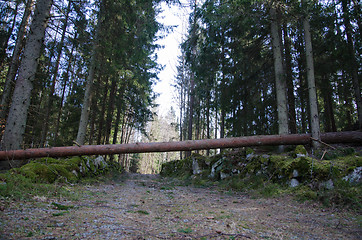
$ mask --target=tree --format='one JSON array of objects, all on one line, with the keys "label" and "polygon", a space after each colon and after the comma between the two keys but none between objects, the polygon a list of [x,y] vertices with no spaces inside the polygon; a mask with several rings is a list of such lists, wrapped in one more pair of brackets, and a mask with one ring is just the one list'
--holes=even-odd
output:
[{"label": "tree", "polygon": [[311,120],[311,136],[318,141],[313,141],[314,148],[318,148],[320,145],[319,141],[320,139],[320,128],[319,121],[318,104],[315,81],[314,72],[313,53],[311,36],[310,29],[309,19],[305,15],[303,18],[303,24],[305,43],[306,58],[307,76],[309,95],[310,112]]},{"label": "tree", "polygon": [[278,16],[276,6],[271,6],[270,10],[271,22],[271,33],[273,49],[274,62],[274,66],[276,86],[277,105],[278,113],[278,121],[279,131],[279,135],[288,134],[288,112],[287,107],[286,86],[285,75],[283,65],[282,52],[281,45],[281,41],[279,33],[280,31],[280,21],[278,20]]},{"label": "tree", "polygon": [[90,105],[92,98],[92,90],[93,84],[96,65],[96,60],[98,48],[101,27],[102,21],[103,2],[101,0],[100,6],[100,10],[99,10],[97,27],[96,27],[92,51],[91,54],[90,65],[88,70],[88,74],[84,96],[81,114],[76,141],[78,144],[83,145],[85,141],[86,134],[88,122],[90,110]]},{"label": "tree", "polygon": [[52,0],[38,0],[36,6],[28,38],[24,50],[23,58],[19,70],[19,72],[14,91],[8,118],[7,119],[5,130],[2,141],[2,149],[5,150],[17,149],[21,148],[22,141],[26,126],[28,109],[30,104],[30,100],[31,92],[33,87],[32,83],[37,69],[38,60],[43,41],[51,7],[52,5]]},{"label": "tree", "polygon": [[23,49],[24,45],[24,38],[26,33],[26,29],[28,25],[33,6],[33,0],[28,0],[26,5],[20,26],[17,34],[16,43],[14,49],[6,78],[3,92],[1,97],[0,110],[0,120],[5,120],[8,113],[10,101],[10,96],[13,88],[14,82],[18,68],[19,67],[21,50]]}]

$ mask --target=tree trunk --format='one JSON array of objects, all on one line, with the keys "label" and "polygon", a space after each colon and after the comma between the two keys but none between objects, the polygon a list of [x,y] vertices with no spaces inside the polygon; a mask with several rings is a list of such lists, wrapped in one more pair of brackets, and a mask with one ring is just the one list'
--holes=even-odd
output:
[{"label": "tree trunk", "polygon": [[78,144],[82,145],[84,144],[87,130],[87,126],[89,118],[90,108],[92,97],[92,90],[95,72],[96,64],[96,60],[100,35],[101,24],[102,22],[101,18],[102,18],[103,3],[101,0],[100,6],[100,10],[98,16],[98,21],[91,54],[90,65],[88,69],[88,75],[86,83],[85,91],[81,113],[81,114],[76,141]]},{"label": "tree trunk", "polygon": [[288,116],[287,105],[286,88],[285,75],[283,67],[282,52],[280,41],[279,28],[280,24],[277,18],[277,11],[274,6],[270,10],[271,20],[272,18],[271,27],[271,33],[273,49],[274,63],[275,72],[276,90],[277,101],[278,121],[279,130],[278,131],[280,135],[288,134]]},{"label": "tree trunk", "polygon": [[112,85],[111,85],[109,101],[108,105],[106,123],[106,134],[105,139],[106,137],[105,143],[108,144],[109,144],[110,134],[111,134],[112,122],[114,111],[115,96],[117,91],[117,81],[116,77],[113,77],[112,80]]},{"label": "tree trunk", "polygon": [[33,0],[28,0],[19,29],[17,34],[17,38],[9,67],[4,87],[4,92],[3,90],[0,106],[0,121],[5,120],[8,112],[10,101],[10,97],[14,83],[14,82],[19,65],[20,61],[20,55],[24,45],[25,39],[26,29],[29,23],[30,16],[32,11],[33,4]]},{"label": "tree trunk", "polygon": [[291,47],[291,42],[289,37],[288,34],[287,24],[284,24],[283,28],[285,52],[285,59],[286,79],[287,93],[288,105],[289,125],[290,133],[294,134],[297,133],[296,118],[295,103],[294,88],[293,79],[292,68]]},{"label": "tree trunk", "polygon": [[[0,151],[0,161],[5,161],[10,158],[20,159],[24,159],[46,157],[59,157],[89,155],[107,155],[131,153],[162,152],[199,150],[204,149],[231,148],[237,148],[251,146],[260,146],[309,144],[312,140],[310,134],[291,134],[289,135],[264,135],[232,138],[216,139],[191,140],[180,142],[165,142],[139,143],[108,145],[88,145],[80,146],[60,147],[33,149],[6,151]],[[352,131],[350,132],[341,132],[325,133],[321,135],[321,140],[326,143],[362,143],[362,132],[358,131]]]},{"label": "tree trunk", "polygon": [[[316,90],[315,80],[314,73],[313,52],[312,47],[310,27],[309,20],[305,17],[303,20],[304,36],[305,40],[306,60],[307,74],[307,78],[309,93],[309,101],[311,121],[311,133],[313,138],[320,140],[320,128],[318,108]],[[320,145],[319,142],[315,141],[313,143],[313,147],[317,149]]]},{"label": "tree trunk", "polygon": [[32,83],[36,72],[41,49],[42,46],[49,15],[52,4],[52,0],[38,0],[33,18],[32,24],[30,29],[30,33],[25,46],[23,58],[20,68],[13,95],[9,113],[2,142],[3,150],[9,150],[21,148],[27,120],[27,115],[30,102],[31,92],[33,88],[33,84]]},{"label": "tree trunk", "polygon": [[[106,105],[108,93],[109,84],[108,83],[108,78],[106,78],[105,83],[104,91],[102,95],[102,92],[101,94],[103,97],[101,112],[100,111],[99,118],[100,118],[98,126],[98,131],[97,144],[103,144],[102,138],[104,137],[104,127],[105,115]],[[99,80],[100,84],[103,82],[103,79]]]},{"label": "tree trunk", "polygon": [[358,77],[358,67],[359,65],[356,60],[355,52],[352,34],[352,27],[350,21],[349,15],[348,4],[347,0],[342,0],[342,5],[344,22],[347,39],[349,57],[348,58],[349,64],[347,65],[351,68],[348,69],[351,76],[354,90],[355,99],[357,107],[358,119],[359,129],[362,130],[362,105],[361,90]]}]

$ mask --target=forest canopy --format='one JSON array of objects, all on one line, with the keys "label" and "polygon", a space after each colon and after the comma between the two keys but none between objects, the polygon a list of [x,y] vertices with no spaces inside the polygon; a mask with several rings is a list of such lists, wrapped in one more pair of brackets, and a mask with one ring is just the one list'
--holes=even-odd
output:
[{"label": "forest canopy", "polygon": [[[177,125],[181,140],[190,139],[217,138],[266,134],[312,133],[317,139],[321,131],[325,132],[362,129],[361,74],[361,6],[354,0],[299,1],[221,0],[208,0],[199,2],[195,0],[187,3],[191,8],[188,31],[181,46],[182,51],[175,78],[175,88],[177,94],[179,121]],[[136,131],[146,134],[147,123],[153,119],[156,95],[152,88],[162,67],[158,65],[155,50],[160,47],[155,42],[169,30],[155,19],[161,10],[161,0],[119,0],[73,1],[31,0],[23,1],[0,1],[0,54],[1,134],[3,150],[36,147],[93,144],[128,143]],[[165,1],[185,8],[184,4],[177,1]]]}]

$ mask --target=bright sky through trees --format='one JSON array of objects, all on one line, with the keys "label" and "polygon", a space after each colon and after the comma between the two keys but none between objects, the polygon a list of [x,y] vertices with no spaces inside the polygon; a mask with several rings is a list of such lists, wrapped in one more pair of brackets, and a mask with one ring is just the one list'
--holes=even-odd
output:
[{"label": "bright sky through trees", "polygon": [[190,8],[186,7],[188,6],[187,1],[182,1],[182,7],[174,5],[169,6],[163,1],[161,5],[163,12],[159,16],[157,20],[166,26],[175,26],[171,32],[165,35],[165,37],[157,42],[157,43],[165,47],[160,49],[156,52],[158,56],[158,63],[165,67],[163,69],[159,75],[159,81],[154,88],[155,91],[160,94],[157,100],[157,104],[159,104],[159,110],[161,115],[166,115],[172,106],[176,109],[175,97],[173,93],[174,91],[172,86],[176,73],[177,60],[181,53],[180,46],[183,38],[187,32],[187,28]]}]

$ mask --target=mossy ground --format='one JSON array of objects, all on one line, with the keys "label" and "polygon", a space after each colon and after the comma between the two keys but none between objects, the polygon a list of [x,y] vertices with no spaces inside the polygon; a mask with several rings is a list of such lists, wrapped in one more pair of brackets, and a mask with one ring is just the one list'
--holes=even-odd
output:
[{"label": "mossy ground", "polygon": [[[213,185],[217,185],[225,189],[235,191],[247,192],[259,197],[271,197],[283,194],[289,194],[294,196],[301,201],[309,200],[320,201],[327,206],[338,206],[361,210],[362,204],[362,183],[352,184],[342,179],[353,171],[357,167],[362,167],[362,156],[354,151],[350,148],[325,151],[323,159],[308,156],[306,149],[302,146],[298,146],[287,153],[281,154],[257,154],[250,148],[243,149],[239,151],[227,152],[217,155],[208,158],[197,154],[199,165],[204,167],[200,174],[192,175],[192,157],[187,158],[180,161],[175,161],[163,164],[161,172],[161,176],[177,177],[185,182],[185,184],[192,184],[202,187]],[[294,188],[289,187],[289,183],[292,178],[297,179],[300,185]],[[333,180],[333,189],[326,189],[325,182]],[[215,176],[211,176],[211,172],[212,166],[216,163],[220,165],[214,169],[217,172]],[[221,172],[226,178],[220,179]]]},{"label": "mossy ground", "polygon": [[90,158],[78,157],[64,159],[44,158],[34,160],[19,168],[12,169],[4,173],[0,173],[0,199],[17,200],[22,200],[31,199],[36,196],[55,197],[76,198],[75,191],[73,191],[72,187],[74,183],[95,183],[99,181],[111,180],[116,178],[120,175],[121,169],[117,163],[109,163],[107,168],[100,168],[97,170]]}]

